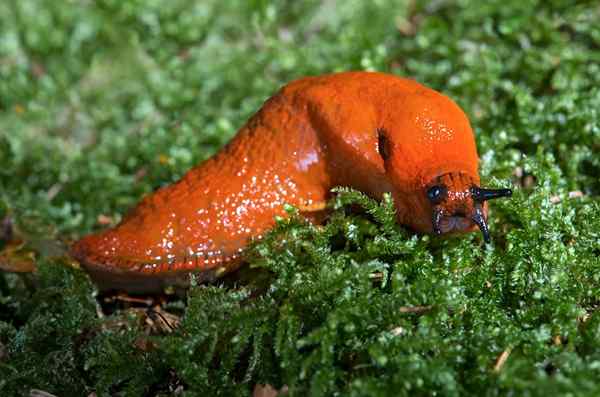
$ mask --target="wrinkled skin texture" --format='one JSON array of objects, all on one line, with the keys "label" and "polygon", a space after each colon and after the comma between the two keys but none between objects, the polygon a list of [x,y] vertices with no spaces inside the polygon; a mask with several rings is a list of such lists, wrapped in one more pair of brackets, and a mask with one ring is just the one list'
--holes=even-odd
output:
[{"label": "wrinkled skin texture", "polygon": [[[74,244],[71,251],[102,287],[123,289],[135,292],[157,290],[168,284],[186,284],[190,272],[196,272],[201,279],[211,279],[234,269],[240,264],[240,253],[251,239],[260,237],[273,226],[275,215],[285,216],[284,204],[288,203],[298,207],[309,217],[322,208],[332,187],[340,185],[352,187],[380,199],[385,192],[392,192],[399,222],[425,234],[433,232],[432,220],[434,204],[440,207],[440,233],[473,231],[477,228],[470,217],[476,206],[486,215],[485,203],[475,204],[468,193],[472,185],[479,186],[478,159],[473,134],[467,117],[453,101],[439,93],[410,80],[380,73],[350,72],[301,79],[285,86],[264,105],[239,131],[235,138],[216,155],[192,169],[179,181],[144,198],[122,222],[114,228],[85,237]],[[432,203],[427,197],[426,190],[437,183],[443,183],[447,193],[440,202]]]}]

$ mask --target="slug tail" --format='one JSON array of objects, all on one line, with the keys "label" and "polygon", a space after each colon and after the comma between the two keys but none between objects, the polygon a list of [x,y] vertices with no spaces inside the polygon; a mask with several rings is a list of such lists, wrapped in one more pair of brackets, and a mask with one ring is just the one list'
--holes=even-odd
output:
[{"label": "slug tail", "polygon": [[70,249],[70,256],[78,261],[96,283],[100,290],[119,290],[131,293],[154,293],[161,292],[168,287],[183,289],[188,287],[193,276],[197,282],[212,281],[238,268],[242,264],[240,253],[216,256],[212,258],[202,255],[183,255],[174,256],[168,260],[156,261],[140,259],[132,259],[112,254],[119,246],[118,233],[111,229],[104,232],[86,236],[73,244]]}]

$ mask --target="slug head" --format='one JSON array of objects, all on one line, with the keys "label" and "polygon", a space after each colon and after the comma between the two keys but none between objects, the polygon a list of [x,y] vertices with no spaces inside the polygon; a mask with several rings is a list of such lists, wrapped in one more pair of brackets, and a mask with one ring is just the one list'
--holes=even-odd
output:
[{"label": "slug head", "polygon": [[490,189],[480,188],[471,177],[466,174],[458,172],[450,172],[437,177],[426,186],[423,193],[431,208],[431,223],[433,232],[438,235],[454,232],[469,232],[478,228],[482,233],[486,243],[491,242],[487,222],[487,200],[503,197],[509,197],[513,192],[509,189]]},{"label": "slug head", "polygon": [[377,132],[377,150],[382,160],[386,176],[390,183],[390,190],[394,198],[399,222],[407,225],[420,232],[442,234],[480,230],[486,242],[490,240],[487,222],[487,199],[510,196],[512,192],[508,189],[493,190],[481,188],[478,172],[479,159],[473,133],[467,116],[450,98],[431,90],[422,90],[402,101],[395,111],[388,114]]}]

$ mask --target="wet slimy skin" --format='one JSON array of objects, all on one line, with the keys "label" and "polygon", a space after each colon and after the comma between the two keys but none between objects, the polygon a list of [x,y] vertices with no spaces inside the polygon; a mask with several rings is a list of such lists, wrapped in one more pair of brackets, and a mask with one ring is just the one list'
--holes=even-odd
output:
[{"label": "wet slimy skin", "polygon": [[85,237],[74,244],[71,251],[101,287],[140,292],[159,290],[167,285],[186,285],[192,271],[202,279],[212,279],[239,267],[242,250],[251,239],[259,238],[273,226],[275,216],[285,216],[284,203],[294,205],[308,216],[323,208],[333,186],[351,186],[379,200],[386,191],[391,193],[395,203],[398,222],[421,232],[439,234],[480,230],[488,241],[486,199],[511,195],[509,189],[490,190],[479,188],[478,159],[474,138],[468,119],[461,109],[449,98],[414,81],[380,73],[349,72],[297,80],[282,88],[241,128],[233,140],[214,156],[187,172],[181,180],[146,197],[116,227]]}]

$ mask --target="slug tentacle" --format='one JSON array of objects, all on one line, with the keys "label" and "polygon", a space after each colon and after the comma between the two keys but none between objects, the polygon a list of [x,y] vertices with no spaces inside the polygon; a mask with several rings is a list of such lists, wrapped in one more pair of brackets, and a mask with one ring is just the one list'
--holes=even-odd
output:
[{"label": "slug tentacle", "polygon": [[443,211],[441,207],[437,206],[434,208],[433,215],[433,230],[436,235],[441,235],[442,233],[441,227],[441,223],[443,215]]},{"label": "slug tentacle", "polygon": [[484,215],[483,214],[482,209],[480,205],[477,205],[472,219],[479,228],[481,231],[483,235],[485,243],[490,243],[490,238],[488,226]]},{"label": "slug tentacle", "polygon": [[512,189],[487,189],[474,186],[471,191],[471,194],[474,200],[481,202],[493,199],[499,198],[508,197],[512,196]]}]

